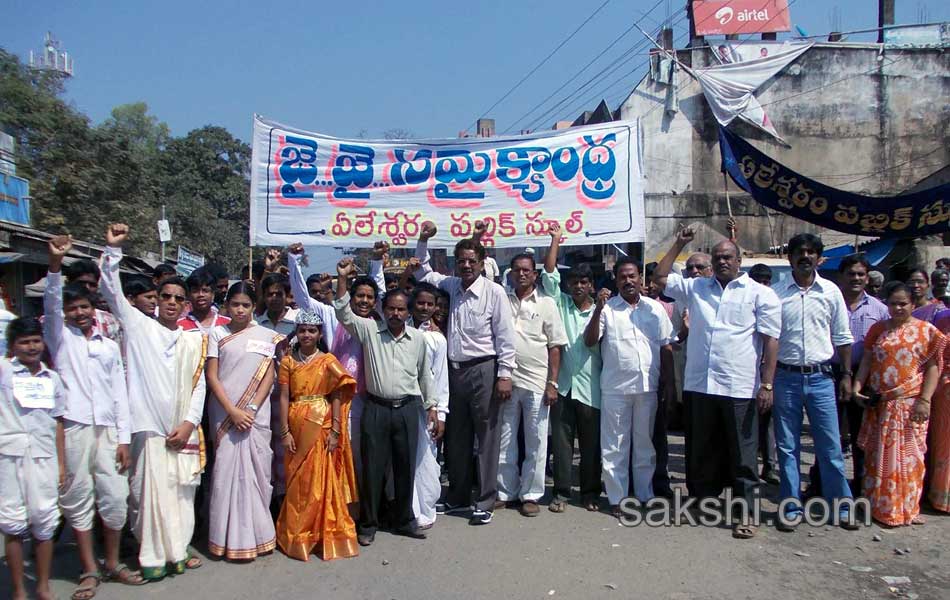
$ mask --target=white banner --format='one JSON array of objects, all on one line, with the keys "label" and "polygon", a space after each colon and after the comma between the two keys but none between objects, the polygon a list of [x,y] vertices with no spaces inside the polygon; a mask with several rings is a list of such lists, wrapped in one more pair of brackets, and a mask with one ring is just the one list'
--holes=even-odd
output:
[{"label": "white banner", "polygon": [[470,237],[476,220],[485,220],[488,230],[482,242],[499,247],[544,245],[548,221],[561,223],[565,245],[644,241],[643,180],[638,157],[636,122],[618,122],[510,137],[427,140],[345,140],[291,128],[255,116],[252,164],[250,233],[252,245],[285,245],[297,241],[307,245],[364,247],[382,239],[394,246],[414,245],[423,222],[432,220],[440,230],[429,247],[452,247],[461,238]]}]

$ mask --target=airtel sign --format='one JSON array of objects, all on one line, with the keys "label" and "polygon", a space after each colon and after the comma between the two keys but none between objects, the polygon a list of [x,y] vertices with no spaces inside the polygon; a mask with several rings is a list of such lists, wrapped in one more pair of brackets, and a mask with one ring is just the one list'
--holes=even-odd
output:
[{"label": "airtel sign", "polygon": [[756,33],[786,31],[790,30],[790,20],[787,0],[693,0],[693,18],[697,35],[722,35],[746,33]]}]

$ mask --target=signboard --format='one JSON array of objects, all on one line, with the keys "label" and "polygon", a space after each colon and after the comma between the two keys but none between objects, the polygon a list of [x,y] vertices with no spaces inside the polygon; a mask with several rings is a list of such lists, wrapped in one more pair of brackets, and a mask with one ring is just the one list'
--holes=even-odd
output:
[{"label": "signboard", "polygon": [[157,222],[157,226],[159,234],[159,242],[164,243],[168,242],[172,240],[170,225],[167,220],[162,219]]},{"label": "signboard", "polygon": [[13,137],[8,134],[0,132],[0,174],[16,175],[15,152],[15,141]]},{"label": "signboard", "polygon": [[787,0],[693,0],[692,6],[693,18],[697,35],[722,35],[790,31],[790,18]]},{"label": "signboard", "polygon": [[192,252],[182,246],[178,246],[178,250],[176,270],[179,274],[185,277],[189,275],[197,268],[205,264],[205,256]]},{"label": "signboard", "polygon": [[29,181],[12,175],[0,173],[0,220],[8,221],[29,226],[30,222],[29,193]]},{"label": "signboard", "polygon": [[644,241],[643,185],[638,156],[636,122],[618,122],[510,137],[427,140],[347,140],[295,129],[255,116],[251,190],[251,244],[256,245],[284,245],[301,241],[304,245],[366,247],[381,239],[396,247],[414,244],[423,222],[432,220],[438,227],[438,235],[430,241],[430,247],[452,247],[460,239],[471,236],[475,220],[483,220],[488,228],[482,242],[499,247],[546,245],[548,222],[561,223],[565,245]]}]

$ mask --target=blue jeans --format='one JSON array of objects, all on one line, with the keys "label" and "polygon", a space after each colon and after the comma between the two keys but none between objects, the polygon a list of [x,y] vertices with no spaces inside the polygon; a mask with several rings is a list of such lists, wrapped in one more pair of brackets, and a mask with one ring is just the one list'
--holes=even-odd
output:
[{"label": "blue jeans", "polygon": [[[780,476],[780,495],[782,499],[793,498],[799,500],[796,504],[800,510],[800,472],[801,432],[803,421],[803,408],[807,412],[815,447],[816,460],[820,470],[823,496],[831,505],[835,498],[852,498],[845,472],[838,423],[834,379],[829,375],[818,373],[807,375],[778,369],[775,376],[773,415]],[[787,507],[785,513],[794,512],[795,508]]]}]

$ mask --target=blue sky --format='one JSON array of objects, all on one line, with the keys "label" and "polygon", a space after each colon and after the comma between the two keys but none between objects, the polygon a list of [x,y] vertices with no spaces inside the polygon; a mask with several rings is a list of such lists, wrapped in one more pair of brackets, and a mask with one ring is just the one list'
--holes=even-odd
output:
[{"label": "blue sky", "polygon": [[[603,0],[577,0],[455,2],[420,0],[409,2],[211,2],[166,0],[161,2],[122,1],[70,2],[3,0],[0,45],[25,60],[30,49],[39,49],[46,31],[51,30],[75,59],[76,77],[68,83],[67,99],[98,123],[117,105],[141,100],[178,135],[207,124],[221,125],[249,141],[253,112],[299,127],[348,138],[364,130],[372,138],[393,127],[407,130],[419,137],[453,137],[480,116],[495,117],[500,131],[534,124],[534,129],[550,127],[557,119],[572,119],[605,96],[612,109],[641,77],[647,48],[636,29],[622,38],[585,72],[527,118],[520,120],[638,20],[650,32],[671,15],[677,47],[687,42],[682,0],[611,0],[578,34],[490,114],[481,115],[599,6]],[[812,35],[830,32],[832,12],[837,7],[843,31],[876,27],[877,15],[875,0],[792,0],[791,20]],[[945,0],[898,1],[897,23],[914,23],[923,9],[932,21],[950,20],[950,3]],[[627,62],[546,116],[542,114],[623,53]]]}]

